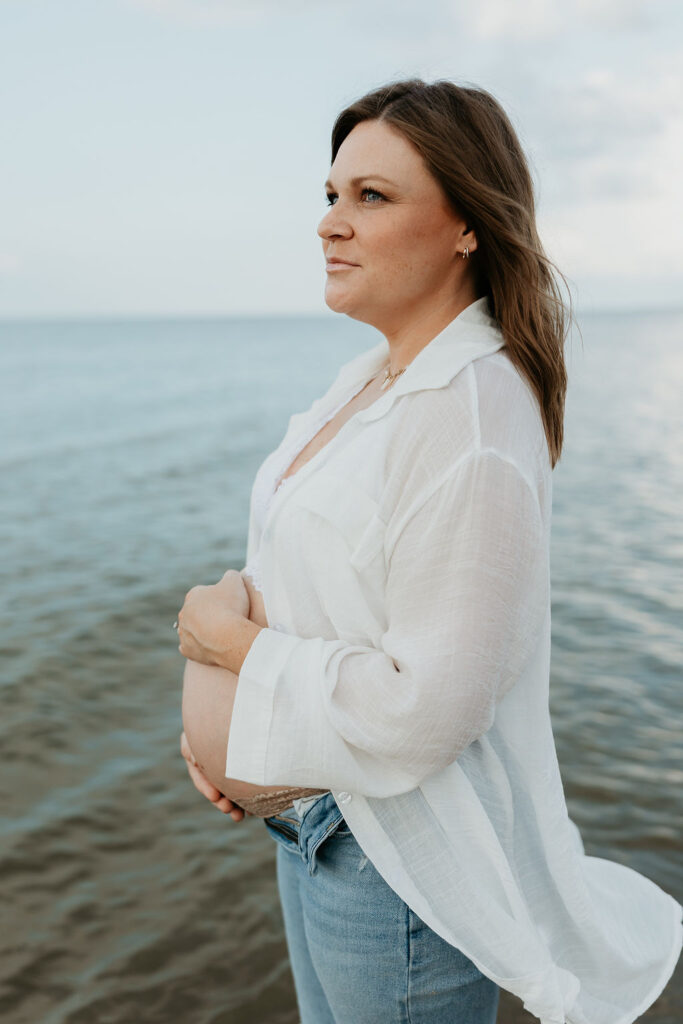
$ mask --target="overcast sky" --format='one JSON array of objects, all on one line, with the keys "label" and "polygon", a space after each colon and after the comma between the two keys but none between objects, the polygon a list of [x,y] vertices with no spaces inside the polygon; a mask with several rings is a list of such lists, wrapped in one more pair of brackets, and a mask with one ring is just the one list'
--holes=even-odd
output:
[{"label": "overcast sky", "polygon": [[507,110],[529,157],[537,192],[540,235],[548,254],[568,276],[579,311],[683,306],[683,3],[665,0],[336,0],[0,0],[0,317],[86,315],[261,314],[325,312],[322,246],[315,228],[326,210],[323,184],[329,168],[329,135],[337,111],[367,90],[400,77],[446,78],[491,90]]}]

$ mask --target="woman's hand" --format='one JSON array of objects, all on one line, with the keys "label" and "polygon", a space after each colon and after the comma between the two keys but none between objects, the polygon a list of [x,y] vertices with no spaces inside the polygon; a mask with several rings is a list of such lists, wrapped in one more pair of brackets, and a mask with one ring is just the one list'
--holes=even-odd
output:
[{"label": "woman's hand", "polygon": [[235,617],[249,619],[251,601],[245,582],[241,574],[235,570],[228,570],[217,584],[205,586],[201,585],[193,587],[186,595],[184,603],[178,615],[179,652],[186,658],[208,665],[218,664],[215,652],[221,649],[221,642]]},{"label": "woman's hand", "polygon": [[214,585],[221,597],[232,609],[235,613],[246,618],[250,618],[250,597],[242,574],[236,570],[228,570],[218,583]]},{"label": "woman's hand", "polygon": [[[282,786],[260,786],[224,778],[225,744],[232,717],[232,704],[237,683],[235,674],[215,665],[210,666],[186,654],[188,658],[185,668],[183,686],[183,719],[185,730],[181,737],[181,752],[187,763],[189,773],[196,790],[223,812],[239,822],[253,813],[244,810],[237,801],[267,792],[282,791]],[[268,625],[262,593],[255,587],[248,573],[243,569],[238,583],[228,572],[216,587],[226,593],[228,602],[242,599],[240,588],[244,586],[249,600],[249,619],[257,625],[267,629]],[[187,733],[193,734],[193,742],[202,759],[201,767],[191,748]],[[226,796],[222,790],[232,792],[235,799]],[[200,588],[199,600],[203,600],[201,589],[210,590],[214,588]],[[192,639],[186,636],[185,643],[192,644]]]},{"label": "woman's hand", "polygon": [[241,821],[247,815],[251,814],[222,794],[206,777],[198,766],[190,747],[185,732],[182,732],[180,742],[181,754],[186,761],[190,777],[196,789],[218,809],[225,814],[230,814],[234,821]]},{"label": "woman's hand", "polygon": [[260,626],[267,628],[269,624],[266,617],[264,601],[262,592],[257,589],[247,572],[245,567],[240,574],[247,590],[250,602],[250,609],[249,616],[250,620]]}]

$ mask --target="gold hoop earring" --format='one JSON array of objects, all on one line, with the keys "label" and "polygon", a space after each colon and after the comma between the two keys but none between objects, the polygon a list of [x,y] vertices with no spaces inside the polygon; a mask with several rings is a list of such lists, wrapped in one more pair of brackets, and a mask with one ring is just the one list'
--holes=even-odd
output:
[{"label": "gold hoop earring", "polygon": [[469,258],[469,247],[466,246],[464,252],[462,253],[463,259]]}]

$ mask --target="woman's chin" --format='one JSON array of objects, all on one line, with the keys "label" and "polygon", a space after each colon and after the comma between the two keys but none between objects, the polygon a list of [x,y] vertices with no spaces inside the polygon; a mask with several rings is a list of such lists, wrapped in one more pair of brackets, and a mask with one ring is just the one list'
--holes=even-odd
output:
[{"label": "woman's chin", "polygon": [[352,292],[342,286],[338,286],[331,282],[328,282],[325,291],[324,297],[326,305],[334,312],[346,314],[351,317],[358,318],[355,313],[354,310],[357,305],[357,297],[355,300]]}]

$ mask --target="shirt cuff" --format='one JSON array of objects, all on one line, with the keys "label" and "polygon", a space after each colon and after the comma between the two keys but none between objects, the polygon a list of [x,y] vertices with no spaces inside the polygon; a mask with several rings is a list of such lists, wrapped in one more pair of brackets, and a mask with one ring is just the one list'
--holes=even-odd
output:
[{"label": "shirt cuff", "polygon": [[268,785],[265,778],[268,743],[273,715],[273,706],[276,684],[283,668],[301,642],[301,638],[280,632],[270,628],[262,628],[255,638],[244,660],[239,674],[229,733],[225,772],[226,777],[258,785]]}]

